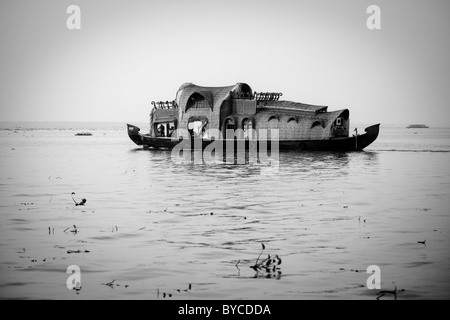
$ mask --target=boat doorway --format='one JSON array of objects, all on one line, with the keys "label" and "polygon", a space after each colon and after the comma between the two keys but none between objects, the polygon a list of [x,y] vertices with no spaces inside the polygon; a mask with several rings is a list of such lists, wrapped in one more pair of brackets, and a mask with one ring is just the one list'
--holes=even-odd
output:
[{"label": "boat doorway", "polygon": [[223,135],[225,138],[226,139],[234,139],[235,131],[235,123],[233,119],[229,118],[227,119],[226,119],[224,123],[223,130],[224,130]]},{"label": "boat doorway", "polygon": [[244,139],[250,139],[254,138],[253,135],[254,130],[253,126],[253,122],[252,119],[245,118],[242,123],[242,124]]},{"label": "boat doorway", "polygon": [[207,138],[207,131],[206,133],[208,123],[208,119],[205,117],[190,117],[188,121],[188,131],[192,139],[195,138]]},{"label": "boat doorway", "polygon": [[267,132],[267,139],[270,140],[273,138],[275,138],[274,139],[278,137],[278,136],[279,135],[274,133],[275,130],[279,130],[279,120],[278,116],[272,116],[268,119]]},{"label": "boat doorway", "polygon": [[156,137],[171,137],[173,133],[176,129],[176,125],[175,122],[171,121],[173,122],[161,122],[154,124],[155,134]]}]

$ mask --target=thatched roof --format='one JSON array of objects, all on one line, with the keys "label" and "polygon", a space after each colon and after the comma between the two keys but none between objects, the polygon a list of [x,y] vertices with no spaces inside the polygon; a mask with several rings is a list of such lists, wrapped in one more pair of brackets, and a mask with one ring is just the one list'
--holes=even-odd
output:
[{"label": "thatched roof", "polygon": [[297,102],[285,101],[261,101],[259,102],[258,103],[258,107],[269,108],[279,110],[303,111],[307,111],[317,113],[326,112],[327,110],[327,106],[323,106],[307,104]]}]

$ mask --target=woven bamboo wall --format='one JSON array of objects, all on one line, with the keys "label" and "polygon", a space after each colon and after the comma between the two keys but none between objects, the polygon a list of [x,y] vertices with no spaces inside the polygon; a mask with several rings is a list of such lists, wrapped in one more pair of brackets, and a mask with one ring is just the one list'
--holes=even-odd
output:
[{"label": "woven bamboo wall", "polygon": [[[339,117],[344,117],[343,126],[348,134],[348,109],[331,112],[327,112],[327,106],[319,106],[287,101],[257,101],[253,99],[233,99],[229,92],[240,91],[242,84],[238,84],[233,86],[221,87],[202,87],[191,84],[183,84],[177,93],[178,113],[179,119],[178,128],[187,129],[189,118],[194,117],[204,117],[208,119],[207,129],[215,129],[222,130],[226,119],[232,119],[235,124],[235,129],[243,129],[243,121],[248,118],[253,122],[254,130],[275,128],[279,130],[279,139],[284,140],[302,139],[307,140],[321,140],[330,138],[335,120]],[[197,107],[186,108],[189,98],[195,93],[204,96],[204,101]]]}]

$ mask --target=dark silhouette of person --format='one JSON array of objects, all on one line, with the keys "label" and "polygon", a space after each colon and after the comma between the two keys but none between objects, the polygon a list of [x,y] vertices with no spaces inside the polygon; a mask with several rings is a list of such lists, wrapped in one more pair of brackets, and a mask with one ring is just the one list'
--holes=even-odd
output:
[{"label": "dark silhouette of person", "polygon": [[174,126],[171,126],[168,133],[168,137],[171,137],[174,131]]},{"label": "dark silhouette of person", "polygon": [[160,125],[158,129],[159,132],[161,137],[164,137],[165,135],[165,130],[164,125]]}]

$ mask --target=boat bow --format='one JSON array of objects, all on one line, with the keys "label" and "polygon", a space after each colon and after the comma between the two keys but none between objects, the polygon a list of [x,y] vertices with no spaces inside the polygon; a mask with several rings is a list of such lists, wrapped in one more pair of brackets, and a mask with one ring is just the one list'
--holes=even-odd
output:
[{"label": "boat bow", "polygon": [[135,144],[139,145],[143,145],[144,138],[142,134],[140,132],[140,128],[138,127],[127,123],[127,128],[128,134],[130,138]]}]

